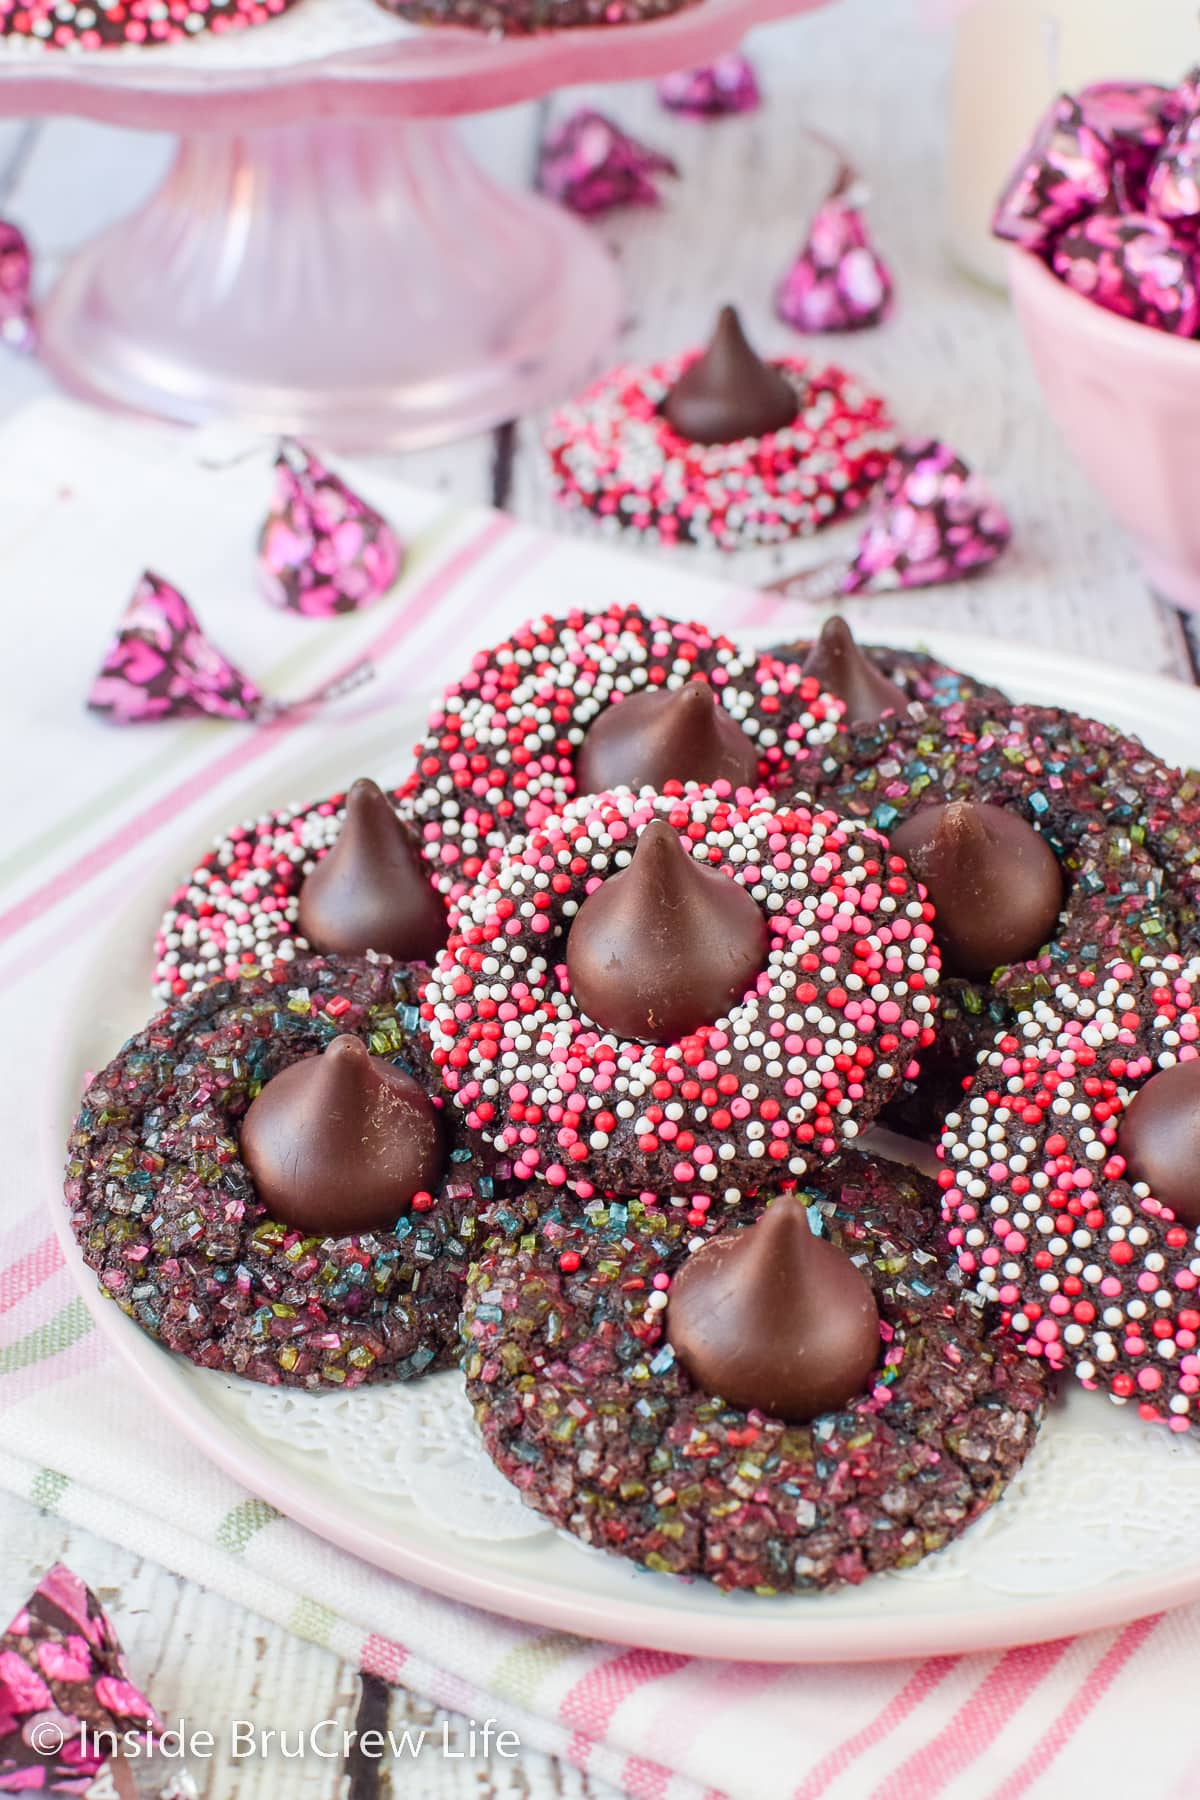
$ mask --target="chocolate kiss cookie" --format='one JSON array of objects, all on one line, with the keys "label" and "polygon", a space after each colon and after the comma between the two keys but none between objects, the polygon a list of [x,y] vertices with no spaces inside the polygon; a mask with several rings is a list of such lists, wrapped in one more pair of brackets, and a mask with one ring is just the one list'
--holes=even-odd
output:
[{"label": "chocolate kiss cookie", "polygon": [[[762,793],[735,805],[708,789],[688,788],[679,796],[617,793],[579,798],[513,843],[464,901],[422,1001],[433,1060],[467,1124],[513,1160],[514,1175],[590,1191],[691,1190],[700,1211],[717,1197],[756,1192],[832,1157],[866,1127],[933,1042],[938,957],[932,943],[932,908],[882,840],[805,806],[779,807]],[[768,946],[762,969],[720,1016],[662,1044],[626,1038],[591,1020],[570,981],[570,945],[608,884],[619,896],[642,836],[656,823],[685,841],[707,880],[737,885],[767,924]]]},{"label": "chocolate kiss cookie", "polygon": [[[697,1238],[682,1210],[651,1194],[570,1204],[537,1187],[494,1210],[470,1279],[462,1322],[467,1389],[487,1452],[532,1507],[584,1541],[658,1572],[705,1577],[719,1587],[763,1594],[828,1588],[911,1565],[959,1535],[1001,1495],[1034,1443],[1049,1379],[951,1278],[933,1183],[898,1165],[849,1153],[795,1198],[771,1199],[761,1225],[745,1203],[726,1218],[716,1239]],[[731,1403],[695,1381],[670,1340],[672,1312],[698,1266],[717,1250],[769,1228],[773,1212],[809,1201],[825,1247],[870,1286],[877,1313],[874,1368],[853,1396],[809,1426]]]},{"label": "chocolate kiss cookie", "polygon": [[267,1084],[250,1106],[240,1131],[241,1152],[259,1199],[271,1215],[301,1230],[321,1236],[341,1236],[388,1227],[408,1212],[417,1194],[430,1195],[441,1177],[445,1153],[441,1116],[422,1087],[408,1074],[383,1058],[373,1057],[361,1039],[347,1033],[334,1038],[321,1055],[291,1065]]},{"label": "chocolate kiss cookie", "polygon": [[313,948],[325,952],[360,954],[372,949],[401,961],[431,961],[446,940],[448,928],[445,907],[434,890],[417,842],[380,788],[372,780],[359,779],[348,790],[343,824],[330,852],[317,863],[300,888],[297,921],[300,933]]},{"label": "chocolate kiss cookie", "polygon": [[848,624],[838,615],[827,621],[803,662],[804,673],[817,679],[822,689],[835,695],[845,706],[843,722],[850,725],[877,722],[886,714],[906,711],[909,697],[859,647]]},{"label": "chocolate kiss cookie", "polygon": [[[345,1390],[368,1381],[401,1380],[453,1364],[465,1274],[482,1218],[495,1197],[512,1189],[508,1168],[457,1133],[449,1108],[439,1115],[446,1161],[409,1162],[410,1144],[401,1139],[401,1184],[427,1183],[403,1213],[389,1201],[387,1227],[352,1231],[318,1217],[285,1223],[265,1204],[238,1141],[255,1106],[286,1127],[291,1104],[276,1108],[300,1080],[335,1089],[332,1118],[300,1114],[293,1149],[307,1178],[338,1148],[366,1188],[378,1175],[346,1129],[367,1092],[365,1132],[389,1156],[387,1125],[406,1116],[413,1087],[421,1095],[414,1141],[428,1144],[431,1083],[414,1000],[425,969],[411,970],[384,959],[306,957],[234,982],[220,981],[158,1014],[87,1085],[69,1142],[65,1189],[72,1230],[101,1287],[149,1337],[200,1365],[274,1385]],[[327,1168],[329,1188],[351,1209],[361,1200],[340,1168]],[[262,1131],[282,1188],[289,1186],[288,1148]],[[349,1070],[350,1104],[339,1103],[336,1091]]]},{"label": "chocolate kiss cookie", "polygon": [[935,934],[949,974],[983,976],[1000,966],[1030,959],[1054,934],[1064,899],[1064,883],[1059,861],[1045,839],[1014,810],[968,801],[923,809],[894,830],[889,837],[893,851],[902,856],[925,887],[935,907]]},{"label": "chocolate kiss cookie", "polygon": [[567,937],[566,962],[576,1005],[602,1028],[620,1038],[665,1044],[715,1022],[748,992],[766,962],[770,938],[764,914],[748,892],[720,872],[703,867],[684,848],[677,832],[662,819],[646,824],[627,869],[604,880],[583,902]]},{"label": "chocolate kiss cookie", "polygon": [[881,1355],[878,1314],[870,1284],[842,1250],[812,1234],[805,1199],[796,1193],[777,1196],[760,1220],[744,1230],[727,1232],[700,1247],[685,1262],[671,1283],[666,1319],[668,1341],[697,1387],[739,1408],[757,1411],[798,1424],[842,1407],[871,1387],[871,1375]]},{"label": "chocolate kiss cookie", "polygon": [[636,791],[646,786],[661,792],[671,780],[711,786],[724,781],[732,791],[759,785],[759,758],[750,737],[718,702],[711,684],[693,679],[681,687],[636,693],[602,711],[587,731],[575,759],[575,784],[580,793],[598,793],[624,786]]},{"label": "chocolate kiss cookie", "polygon": [[981,1298],[992,1301],[1024,1352],[1122,1404],[1133,1402],[1142,1417],[1179,1433],[1196,1428],[1200,1389],[1200,1238],[1194,1220],[1196,1070],[1200,1068],[1200,960],[1149,956],[1065,974],[1050,997],[1036,1001],[981,1055],[977,1075],[948,1118],[939,1149],[944,1214],[959,1265]]},{"label": "chocolate kiss cookie", "polygon": [[700,357],[692,362],[667,393],[662,409],[665,419],[681,437],[698,444],[724,444],[777,432],[794,422],[801,405],[796,387],[774,366],[761,359],[749,345],[734,307],[722,307],[712,339]]},{"label": "chocolate kiss cookie", "polygon": [[1167,1067],[1139,1089],[1121,1122],[1117,1140],[1118,1150],[1125,1160],[1125,1178],[1132,1183],[1145,1183],[1158,1201],[1169,1207],[1177,1219],[1192,1227],[1200,1226],[1200,1058]]},{"label": "chocolate kiss cookie", "polygon": [[[952,684],[950,704],[927,697],[901,714],[835,733],[804,791],[842,814],[865,821],[891,838],[905,820],[957,800],[1002,807],[1038,830],[1059,862],[1068,886],[1063,909],[1049,936],[1027,958],[987,970],[983,979],[942,974],[936,1047],[923,1061],[920,1089],[903,1093],[885,1121],[915,1135],[930,1134],[959,1099],[979,1057],[1020,1010],[1049,995],[1074,971],[1095,971],[1114,959],[1192,953],[1200,942],[1196,901],[1200,892],[1200,785],[1193,774],[1170,767],[1137,740],[1112,726],[1056,708],[1012,704],[993,694],[970,694]],[[905,669],[870,651],[891,678],[912,691]]]}]

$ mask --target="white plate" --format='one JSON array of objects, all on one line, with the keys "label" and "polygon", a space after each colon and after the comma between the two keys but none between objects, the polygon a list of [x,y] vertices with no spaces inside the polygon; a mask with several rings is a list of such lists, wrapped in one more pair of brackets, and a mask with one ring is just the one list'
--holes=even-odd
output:
[{"label": "white plate", "polygon": [[[204,846],[190,841],[164,863],[159,888],[121,916],[72,1009],[48,1149],[55,1225],[71,1268],[100,1326],[160,1405],[204,1452],[245,1485],[312,1530],[375,1564],[449,1595],[534,1622],[668,1651],[768,1661],[872,1659],[1005,1646],[1123,1621],[1200,1595],[1200,1451],[1191,1438],[1154,1430],[1098,1396],[1072,1389],[1054,1409],[1028,1464],[1004,1500],[952,1546],[906,1574],[875,1577],[856,1590],[772,1599],[721,1595],[706,1584],[655,1575],[584,1548],[527,1512],[478,1449],[460,1378],[451,1373],[405,1387],[311,1396],[268,1390],[206,1372],[157,1349],[98,1289],[67,1229],[58,1189],[61,1154],[85,1070],[101,1065],[147,1016],[153,929],[166,894]],[[923,647],[1026,700],[1064,704],[1135,730],[1159,753],[1187,765],[1200,745],[1200,694],[1185,686],[989,639],[930,634]],[[360,772],[361,739],[350,730],[332,738],[328,754],[244,795],[237,817],[337,788]],[[393,741],[411,743],[422,721],[398,718]],[[374,761],[370,772],[384,780],[404,774]],[[210,821],[214,835],[234,820],[228,813]]]}]

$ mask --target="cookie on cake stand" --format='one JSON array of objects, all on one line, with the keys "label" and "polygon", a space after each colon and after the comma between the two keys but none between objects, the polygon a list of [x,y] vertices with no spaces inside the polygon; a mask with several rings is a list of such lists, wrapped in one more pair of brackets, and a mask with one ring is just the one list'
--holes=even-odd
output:
[{"label": "cookie on cake stand", "polygon": [[66,51],[12,36],[0,38],[0,116],[66,113],[181,137],[166,181],[144,206],[90,242],[69,264],[42,309],[44,356],[65,384],[90,398],[194,424],[225,416],[334,449],[409,449],[485,428],[567,394],[590,374],[616,334],[620,286],[607,252],[576,218],[536,195],[501,189],[468,152],[451,121],[582,82],[657,76],[732,48],[753,24],[813,8],[822,0],[705,0],[650,23],[505,36],[405,25],[368,0],[305,0],[263,28],[153,47]]}]

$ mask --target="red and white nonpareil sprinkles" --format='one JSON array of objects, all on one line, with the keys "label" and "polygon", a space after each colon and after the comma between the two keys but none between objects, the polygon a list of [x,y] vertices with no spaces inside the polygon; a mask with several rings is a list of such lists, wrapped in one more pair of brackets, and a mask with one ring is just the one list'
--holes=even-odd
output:
[{"label": "red and white nonpareil sprinkles", "polygon": [[217,838],[212,849],[172,895],[157,932],[154,990],[165,1001],[200,992],[212,982],[290,961],[310,947],[297,930],[300,887],[308,873],[335,842],[344,820],[344,794],[301,806],[296,805],[248,820]]},{"label": "red and white nonpareil sprinkles", "polygon": [[467,674],[448,689],[416,751],[416,770],[401,792],[422,830],[438,886],[455,897],[479,877],[486,854],[575,798],[574,759],[588,727],[602,710],[629,695],[704,679],[759,751],[761,780],[765,787],[791,787],[802,778],[804,760],[834,737],[842,706],[794,663],[741,647],[701,625],[645,615],[632,605],[615,604],[600,613],[536,618],[500,645],[476,655]]},{"label": "red and white nonpareil sprinkles", "polygon": [[1200,1241],[1144,1185],[1129,1183],[1118,1147],[1119,1122],[1137,1090],[1157,1071],[1200,1055],[1200,961],[1167,957],[1071,974],[1049,999],[1032,1005],[980,1060],[979,1071],[959,1111],[948,1116],[939,1151],[944,1212],[959,1262],[981,1296],[997,1302],[1025,1350],[1121,1403],[1134,1401],[1143,1417],[1186,1431],[1200,1409]]},{"label": "red and white nonpareil sprinkles", "polygon": [[287,11],[296,0],[119,0],[114,4],[93,4],[86,0],[0,0],[0,36],[27,37],[51,47],[81,53],[124,46],[139,47],[182,43],[206,32],[218,35],[267,23]]},{"label": "red and white nonpareil sprinkles", "polygon": [[666,394],[696,355],[695,351],[649,367],[625,365],[614,369],[552,417],[545,439],[554,489],[565,506],[595,514],[606,528],[671,543],[684,541],[724,549],[781,543],[808,533],[861,506],[883,473],[897,439],[884,401],[836,366],[817,368],[798,358],[781,358],[775,365],[796,384],[798,414],[784,430],[726,444],[702,445],[681,437],[661,414]]},{"label": "red and white nonpareil sprinkles", "polygon": [[[696,1188],[696,1206],[804,1175],[812,1158],[827,1158],[857,1137],[931,1041],[938,956],[932,942],[932,907],[878,834],[829,813],[779,806],[765,796],[741,805],[691,785],[677,793],[582,797],[513,845],[468,898],[426,992],[423,1012],[445,1083],[468,1122],[513,1160],[515,1173],[590,1193],[595,1186]],[[670,1045],[620,1041],[583,1016],[570,996],[564,936],[581,903],[606,877],[627,867],[643,827],[665,818],[690,844],[693,857],[743,885],[764,910],[770,933],[768,960],[753,988],[727,1016]]]}]

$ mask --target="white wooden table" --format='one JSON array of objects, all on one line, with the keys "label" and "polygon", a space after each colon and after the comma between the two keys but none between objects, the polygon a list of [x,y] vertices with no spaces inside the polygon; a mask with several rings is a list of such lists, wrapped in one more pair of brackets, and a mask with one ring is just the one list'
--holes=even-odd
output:
[{"label": "white wooden table", "polygon": [[[880,385],[911,429],[944,435],[989,474],[1014,515],[1018,533],[1010,569],[967,588],[878,602],[878,632],[924,624],[997,633],[1195,681],[1197,662],[1181,616],[1146,592],[1125,547],[1062,453],[1045,417],[1004,301],[957,276],[944,255],[940,192],[947,43],[912,22],[910,0],[845,0],[830,12],[760,33],[752,44],[769,101],[755,116],[706,125],[664,114],[647,84],[561,95],[544,107],[518,109],[470,123],[492,166],[525,183],[546,122],[587,98],[677,158],[684,175],[662,211],[622,215],[600,226],[624,273],[628,310],[621,351],[651,357],[702,337],[719,301],[735,299],[764,349],[787,341],[769,313],[772,285],[793,251],[829,170],[798,128],[806,122],[838,136],[872,180],[872,222],[895,267],[900,297],[897,319],[885,329],[838,345],[836,352]],[[135,1673],[167,1716],[220,1722],[237,1715],[292,1728],[389,1704],[386,1697],[331,1655],[122,1550],[102,1545],[21,1501],[0,1493],[0,1608],[16,1604],[55,1558],[109,1571],[100,1597],[114,1609]],[[72,246],[134,203],[158,179],[170,149],[168,140],[68,122],[0,127],[0,211],[21,221],[38,247],[44,281]],[[538,422],[533,419],[445,449],[394,459],[407,478],[552,523],[537,457]],[[425,1757],[405,1781],[408,1794],[595,1794],[600,1785],[531,1751],[481,1767]],[[266,1800],[281,1793],[278,1765],[229,1766],[218,1759],[196,1769],[206,1800]],[[287,1767],[287,1796],[344,1794],[366,1800],[378,1792],[376,1765],[345,1776],[308,1762]],[[0,362],[0,411],[7,413],[45,389],[41,369],[9,357]],[[464,1723],[401,1691],[390,1700],[392,1725],[450,1718],[451,1738],[461,1737]]]}]

